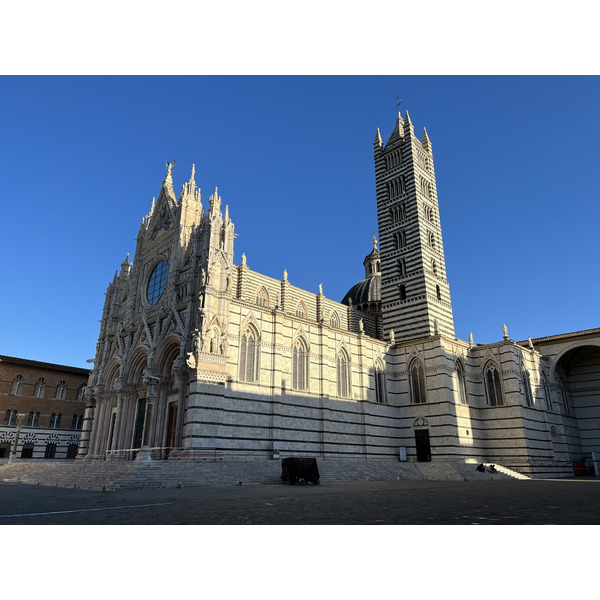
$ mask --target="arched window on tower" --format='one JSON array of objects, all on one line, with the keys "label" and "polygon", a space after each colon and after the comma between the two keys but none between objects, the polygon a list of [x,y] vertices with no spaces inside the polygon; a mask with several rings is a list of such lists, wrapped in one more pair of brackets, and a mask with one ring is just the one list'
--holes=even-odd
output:
[{"label": "arched window on tower", "polygon": [[257,345],[258,336],[252,327],[247,327],[242,335],[240,343],[239,380],[243,382],[253,382],[257,379],[258,356],[257,358],[258,343]]},{"label": "arched window on tower", "polygon": [[428,236],[428,242],[429,246],[433,249],[435,249],[435,237],[433,233],[429,231]]},{"label": "arched window on tower", "polygon": [[346,351],[342,349],[337,356],[337,395],[341,397],[349,397],[351,388],[350,381],[350,376],[349,359]]},{"label": "arched window on tower", "polygon": [[397,260],[397,262],[399,270],[399,275],[402,277],[406,275],[406,265],[404,257]]},{"label": "arched window on tower", "polygon": [[11,386],[10,395],[20,395],[22,394],[23,382],[23,378],[21,374],[17,375],[13,381]]},{"label": "arched window on tower", "polygon": [[504,405],[503,394],[499,369],[491,362],[486,369],[485,374],[485,380],[486,394],[488,405],[493,406],[500,406]]},{"label": "arched window on tower", "polygon": [[399,290],[400,300],[405,300],[407,297],[406,287],[405,284],[400,284],[399,286]]},{"label": "arched window on tower", "polygon": [[437,264],[435,260],[436,259],[432,259],[432,269],[434,276],[436,276],[438,275],[437,268]]},{"label": "arched window on tower", "polygon": [[411,398],[411,402],[417,404],[426,402],[426,383],[424,369],[422,363],[416,359],[412,363],[409,372],[409,381]]},{"label": "arched window on tower", "polygon": [[292,357],[292,387],[296,390],[304,390],[308,388],[308,353],[306,344],[302,338],[298,338],[293,346]]},{"label": "arched window on tower", "polygon": [[34,394],[33,392],[34,397],[38,398],[42,398],[44,397],[45,387],[45,382],[43,378],[41,378],[35,383],[34,390]]},{"label": "arched window on tower", "polygon": [[402,249],[406,247],[406,234],[404,230],[402,230],[394,233],[395,247],[395,249]]},{"label": "arched window on tower", "polygon": [[436,295],[438,300],[441,300],[441,289],[439,285],[436,285]]}]

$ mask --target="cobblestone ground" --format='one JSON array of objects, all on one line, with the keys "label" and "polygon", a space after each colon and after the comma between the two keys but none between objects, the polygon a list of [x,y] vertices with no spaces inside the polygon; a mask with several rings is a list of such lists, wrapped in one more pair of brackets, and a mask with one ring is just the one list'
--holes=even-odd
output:
[{"label": "cobblestone ground", "polygon": [[479,482],[462,481],[411,481],[326,483],[319,485],[290,486],[282,484],[250,485],[222,488],[151,489],[130,491],[102,492],[16,484],[0,483],[0,525],[88,525],[101,524],[226,525],[357,524],[381,525],[556,524],[600,524],[600,479],[573,478],[564,480],[495,480]]}]

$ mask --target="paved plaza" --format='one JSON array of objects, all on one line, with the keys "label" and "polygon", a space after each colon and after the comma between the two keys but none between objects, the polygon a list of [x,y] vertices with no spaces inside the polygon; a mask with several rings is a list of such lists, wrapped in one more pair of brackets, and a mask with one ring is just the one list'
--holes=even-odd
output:
[{"label": "paved plaza", "polygon": [[573,525],[600,524],[600,479],[578,477],[561,480],[407,481],[331,483],[291,486],[282,484],[246,485],[225,488],[201,487],[104,492],[20,484],[0,483],[0,525],[134,525],[364,525],[500,525],[540,524]]}]

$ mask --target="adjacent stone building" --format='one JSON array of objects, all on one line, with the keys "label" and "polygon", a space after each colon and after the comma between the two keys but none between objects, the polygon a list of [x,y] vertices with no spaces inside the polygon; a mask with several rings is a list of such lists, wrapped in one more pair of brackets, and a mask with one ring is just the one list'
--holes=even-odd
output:
[{"label": "adjacent stone building", "polygon": [[499,343],[483,345],[456,339],[444,254],[431,142],[426,131],[419,141],[408,114],[398,118],[386,144],[377,130],[374,152],[379,240],[365,259],[365,279],[351,287],[340,303],[324,295],[321,285],[316,293],[295,287],[284,271],[280,280],[252,271],[244,255],[234,264],[234,223],[216,188],[204,205],[193,171],[176,198],[170,163],[159,194],[140,226],[133,264],[127,256],[107,290],[94,364],[86,394],[87,406],[79,453],[81,459],[143,457],[181,459],[211,456],[264,459],[294,455],[341,458],[474,461],[487,460],[538,476],[571,474],[572,462],[600,450],[600,329],[521,342],[511,340],[505,327]]},{"label": "adjacent stone building", "polygon": [[90,370],[6,356],[0,356],[0,441],[0,461],[16,458],[36,459],[41,458],[76,458],[82,430],[85,405],[84,394]]}]

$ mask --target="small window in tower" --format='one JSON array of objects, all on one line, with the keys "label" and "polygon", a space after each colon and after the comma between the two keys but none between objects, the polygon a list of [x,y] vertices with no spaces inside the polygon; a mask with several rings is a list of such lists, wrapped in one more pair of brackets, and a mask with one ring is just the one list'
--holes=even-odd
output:
[{"label": "small window in tower", "polygon": [[399,275],[402,277],[406,275],[406,272],[405,259],[401,258],[397,262],[399,270]]},{"label": "small window in tower", "polygon": [[441,290],[439,285],[436,285],[436,295],[438,300],[441,300]]},{"label": "small window in tower", "polygon": [[433,233],[431,232],[429,232],[428,236],[428,240],[429,246],[433,249],[435,249],[435,238]]},{"label": "small window in tower", "polygon": [[405,300],[407,296],[406,291],[406,286],[403,284],[402,283],[399,287],[399,291],[400,297],[401,300]]},{"label": "small window in tower", "polygon": [[437,264],[435,260],[436,259],[432,259],[432,270],[434,275],[436,276],[438,275],[437,268]]}]

